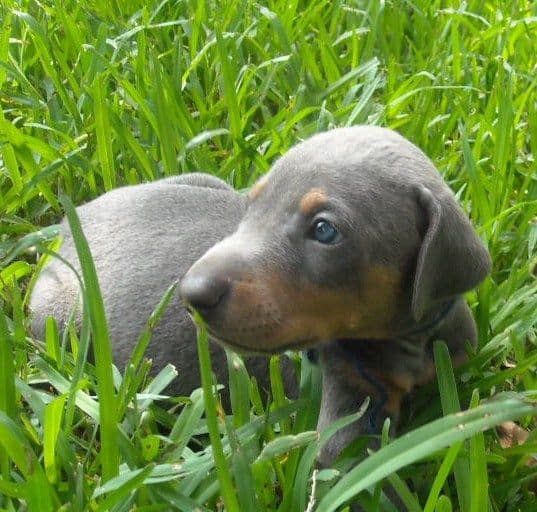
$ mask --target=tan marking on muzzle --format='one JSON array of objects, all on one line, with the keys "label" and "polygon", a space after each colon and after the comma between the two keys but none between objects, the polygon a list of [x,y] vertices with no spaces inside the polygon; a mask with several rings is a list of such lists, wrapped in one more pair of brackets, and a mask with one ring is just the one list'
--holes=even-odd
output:
[{"label": "tan marking on muzzle", "polygon": [[300,201],[299,209],[302,214],[307,215],[322,207],[326,204],[327,200],[327,196],[325,191],[321,188],[313,188],[302,197]]},{"label": "tan marking on muzzle", "polygon": [[374,266],[366,273],[361,290],[346,290],[320,287],[312,284],[285,280],[278,271],[246,276],[235,282],[227,302],[223,321],[213,327],[215,336],[248,350],[264,352],[276,352],[292,348],[306,348],[320,342],[349,337],[360,338],[386,338],[390,332],[390,326],[401,290],[401,275],[388,267]]},{"label": "tan marking on muzzle", "polygon": [[262,192],[266,187],[268,182],[268,175],[264,175],[264,176],[257,180],[257,181],[253,186],[249,192],[248,195],[249,199],[252,200],[256,199]]}]

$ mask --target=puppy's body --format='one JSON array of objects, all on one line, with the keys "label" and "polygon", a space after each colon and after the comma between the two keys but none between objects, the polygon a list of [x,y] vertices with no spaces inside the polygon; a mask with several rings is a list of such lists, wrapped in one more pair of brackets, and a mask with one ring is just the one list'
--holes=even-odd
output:
[{"label": "puppy's body", "polygon": [[[321,459],[328,464],[348,441],[380,425],[386,415],[397,419],[403,397],[431,374],[430,345],[435,338],[446,340],[455,359],[461,359],[465,342],[475,342],[475,323],[460,295],[480,283],[491,269],[488,253],[432,163],[420,150],[392,130],[363,126],[322,133],[292,148],[252,190],[247,201],[217,179],[194,175],[116,190],[78,209],[96,264],[111,330],[116,362],[123,365],[147,318],[170,283],[181,277],[180,295],[185,303],[201,312],[214,339],[241,351],[272,353],[289,349],[318,348],[323,376],[323,390],[319,429],[354,410],[368,394],[374,403],[368,415],[331,438]],[[158,368],[172,361],[180,370],[177,392],[185,393],[199,385],[193,328],[179,299],[175,298],[155,333],[149,353]],[[35,313],[34,331],[41,332],[46,315],[54,314],[65,322],[78,290],[73,274],[55,260],[39,279],[30,303]],[[77,261],[67,228],[61,254],[72,263]],[[217,376],[224,382],[225,366],[222,351],[213,347]],[[255,360],[252,371],[262,379],[266,364]]]},{"label": "puppy's body", "polygon": [[[115,363],[121,368],[126,362],[147,320],[168,287],[185,274],[188,269],[206,250],[235,230],[245,211],[246,199],[220,180],[208,175],[194,173],[161,180],[153,183],[118,188],[76,209],[90,247],[98,276],[106,312]],[[170,363],[177,367],[178,375],[169,391],[178,394],[187,394],[200,385],[195,330],[177,293],[156,328],[146,355],[153,360],[153,368],[159,369]],[[37,336],[42,336],[46,317],[55,316],[62,326],[67,322],[72,308],[76,305],[79,294],[79,284],[73,272],[60,259],[53,259],[40,276],[31,297],[30,309],[34,312],[32,330]],[[64,219],[61,229],[64,239],[59,253],[79,271],[80,266],[70,231]],[[227,382],[227,369],[224,351],[217,344],[211,344],[214,370],[220,382]],[[249,358],[248,367],[267,385],[266,358]]]}]

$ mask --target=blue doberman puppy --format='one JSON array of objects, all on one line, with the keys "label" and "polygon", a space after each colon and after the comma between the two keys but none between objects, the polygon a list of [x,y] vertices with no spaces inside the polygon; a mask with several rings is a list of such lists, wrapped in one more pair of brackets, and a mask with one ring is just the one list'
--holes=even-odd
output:
[{"label": "blue doberman puppy", "polygon": [[[207,323],[211,336],[223,345],[244,353],[261,354],[316,348],[324,379],[319,428],[357,409],[365,396],[372,396],[371,412],[333,437],[322,455],[323,462],[330,462],[348,441],[380,424],[387,415],[397,420],[403,398],[417,385],[432,377],[431,341],[445,339],[456,362],[464,358],[466,342],[475,343],[476,329],[471,312],[460,295],[479,284],[490,271],[490,256],[431,161],[419,149],[394,131],[369,125],[330,130],[302,142],[287,152],[244,198],[217,179],[197,173],[115,190],[77,209],[97,267],[118,365],[124,363],[146,320],[170,282],[181,277],[180,290],[156,330],[148,353],[157,367],[170,362],[178,366],[180,377],[175,391],[184,393],[199,385],[193,329],[186,310],[197,309]],[[65,321],[78,294],[78,285],[70,270],[54,260],[38,279],[31,301],[35,333],[41,333],[48,314]],[[76,253],[66,224],[61,255],[76,265]],[[214,345],[213,356],[219,380],[226,378],[223,352]],[[265,366],[261,358],[252,358],[251,369],[262,378]]]}]

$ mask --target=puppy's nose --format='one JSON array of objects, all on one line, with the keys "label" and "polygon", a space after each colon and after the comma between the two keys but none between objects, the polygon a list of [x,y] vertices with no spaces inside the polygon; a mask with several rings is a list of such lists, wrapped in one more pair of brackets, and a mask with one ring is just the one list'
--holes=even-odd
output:
[{"label": "puppy's nose", "polygon": [[180,286],[180,293],[181,297],[187,306],[191,306],[203,314],[215,309],[220,303],[229,290],[229,281],[227,278],[213,275],[206,275],[194,272],[188,272],[181,281]]}]

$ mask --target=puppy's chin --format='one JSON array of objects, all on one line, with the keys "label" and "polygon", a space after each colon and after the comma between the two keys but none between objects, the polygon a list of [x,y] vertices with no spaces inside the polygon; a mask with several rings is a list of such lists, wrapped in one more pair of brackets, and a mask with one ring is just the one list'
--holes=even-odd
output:
[{"label": "puppy's chin", "polygon": [[210,332],[209,333],[211,340],[215,342],[224,348],[232,351],[240,355],[245,357],[260,356],[264,356],[269,357],[272,353],[249,347],[244,346],[237,343],[229,341],[217,336]]},{"label": "puppy's chin", "polygon": [[292,341],[287,343],[278,344],[278,346],[272,349],[263,348],[256,346],[243,344],[225,339],[208,329],[209,334],[212,340],[227,349],[229,349],[242,356],[263,356],[268,357],[288,351],[298,351],[316,346],[320,343],[312,339]]}]

